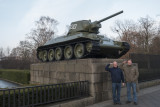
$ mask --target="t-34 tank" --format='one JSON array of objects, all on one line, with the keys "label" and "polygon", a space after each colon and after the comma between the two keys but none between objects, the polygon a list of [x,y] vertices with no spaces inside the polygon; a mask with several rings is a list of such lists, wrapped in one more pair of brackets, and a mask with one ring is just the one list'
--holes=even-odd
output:
[{"label": "t-34 tank", "polygon": [[122,13],[123,13],[123,10],[112,15],[98,21],[91,22],[90,20],[82,20],[74,22],[71,23],[69,31],[67,35],[51,39],[52,40],[47,41],[44,45],[37,48],[37,55],[38,59],[44,62],[51,61],[69,60],[71,59],[90,58],[118,58],[122,56],[128,52],[130,48],[129,44],[126,42],[121,42],[112,40],[108,38],[103,35],[99,35],[99,28],[101,28],[101,24],[100,23],[113,17]]}]

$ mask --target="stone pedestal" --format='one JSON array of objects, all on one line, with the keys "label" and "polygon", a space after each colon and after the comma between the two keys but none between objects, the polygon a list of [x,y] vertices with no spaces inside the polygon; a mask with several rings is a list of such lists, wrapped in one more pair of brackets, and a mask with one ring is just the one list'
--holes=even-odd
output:
[{"label": "stone pedestal", "polygon": [[[50,83],[60,83],[78,81],[83,81],[88,80],[89,82],[89,88],[90,94],[94,99],[94,101],[91,101],[94,103],[110,99],[112,99],[112,89],[110,73],[106,71],[105,72],[105,68],[106,64],[110,63],[114,61],[118,61],[116,62],[121,63],[123,62],[123,59],[76,59],[78,60],[61,61],[44,63],[32,64],[31,67],[31,83],[47,84]],[[126,95],[126,90],[127,89],[123,88],[121,93],[122,97],[124,95]]]}]

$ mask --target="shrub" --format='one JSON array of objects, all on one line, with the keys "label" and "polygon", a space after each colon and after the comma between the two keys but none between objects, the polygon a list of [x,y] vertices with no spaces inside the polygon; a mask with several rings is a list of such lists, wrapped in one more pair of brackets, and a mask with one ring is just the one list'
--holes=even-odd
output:
[{"label": "shrub", "polygon": [[0,69],[0,78],[5,79],[19,83],[24,84],[29,84],[30,78],[30,74],[29,70],[23,70],[9,69]]}]

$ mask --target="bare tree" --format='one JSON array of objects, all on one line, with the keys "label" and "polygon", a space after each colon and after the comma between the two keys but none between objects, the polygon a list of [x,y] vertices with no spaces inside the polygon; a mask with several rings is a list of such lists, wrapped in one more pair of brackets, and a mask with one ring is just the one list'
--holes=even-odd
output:
[{"label": "bare tree", "polygon": [[[118,36],[117,40],[123,41],[127,41],[131,46],[130,52],[133,52],[138,51],[137,48],[137,44],[141,43],[140,42],[139,39],[140,41],[139,36],[140,38],[139,33],[137,30],[139,29],[137,29],[137,25],[134,21],[130,20],[126,20],[124,21],[117,21],[116,20],[115,25],[116,26],[112,27],[112,31],[118,34]],[[130,56],[128,54],[127,53],[126,57]]]},{"label": "bare tree", "polygon": [[32,53],[32,50],[30,50],[31,48],[30,47],[30,43],[27,41],[20,41],[18,49],[20,54],[20,57],[25,60],[26,59],[30,58]]},{"label": "bare tree", "polygon": [[17,48],[13,48],[10,55],[12,57],[16,57],[14,58],[19,59],[20,55],[19,51],[19,47],[15,47]]},{"label": "bare tree", "polygon": [[151,46],[150,44],[150,49],[153,55],[154,54],[160,54],[160,36],[157,36],[153,38],[152,41]]},{"label": "bare tree", "polygon": [[131,48],[129,52],[144,53],[151,53],[150,49],[151,45],[152,44],[152,48],[154,45],[152,43],[153,42],[152,40],[155,36],[160,34],[160,28],[158,31],[157,27],[154,22],[153,19],[152,19],[148,16],[144,17],[146,18],[140,18],[137,23],[136,23],[131,20],[127,21],[129,20],[123,21],[117,21],[115,22],[115,26],[112,28],[113,32],[117,33],[119,36],[118,40],[125,41],[126,41],[130,44]]},{"label": "bare tree", "polygon": [[7,55],[8,56],[9,56],[11,51],[10,47],[7,47],[6,51]]},{"label": "bare tree", "polygon": [[125,35],[126,40],[127,39],[130,33],[130,32],[134,32],[138,29],[135,28],[137,28],[136,23],[132,20],[126,20],[124,21],[117,21],[116,20],[115,25],[116,26],[112,27],[112,31],[118,34],[119,38],[117,39],[123,40],[123,39]]},{"label": "bare tree", "polygon": [[[54,36],[57,31],[56,27],[58,24],[58,22],[54,19],[49,17],[43,16],[39,18],[39,20],[35,22],[35,28],[32,29],[31,32],[26,35],[26,40],[22,41],[20,41],[18,46],[10,51],[10,48],[8,47],[7,46],[6,53],[11,56],[7,58],[3,65],[7,68],[8,67],[22,69],[29,69],[30,64],[36,62],[37,62],[36,51],[37,47],[38,47],[45,44],[44,43],[54,37]],[[1,59],[4,55],[4,51],[3,48],[0,48],[0,57]],[[5,63],[6,62],[8,63]]]},{"label": "bare tree", "polygon": [[28,34],[27,35],[27,39],[31,40],[31,41],[34,45],[34,47],[35,49],[40,46],[42,45],[52,38],[53,38],[53,37],[57,30],[56,27],[58,24],[58,22],[54,19],[49,17],[43,16],[39,19],[40,20],[35,22],[36,28],[32,29],[30,33]]},{"label": "bare tree", "polygon": [[142,36],[144,41],[144,45],[145,53],[149,53],[149,45],[151,42],[151,41],[155,34],[155,30],[154,23],[153,19],[152,19],[148,16],[144,17],[146,18],[140,18],[139,22],[140,24],[139,30],[140,29],[139,31],[141,36]]},{"label": "bare tree", "polygon": [[58,24],[58,22],[54,19],[47,16],[47,17],[45,16],[41,16],[39,20],[35,22],[35,26],[36,25],[34,29],[30,30],[32,31],[26,35],[28,37],[26,38],[28,42],[27,41],[28,46],[30,49],[31,51],[32,49],[32,58],[33,62],[36,62],[37,60],[36,53],[36,49],[40,46],[44,45],[47,41],[54,37],[55,33],[57,32],[57,28],[56,28]]},{"label": "bare tree", "polygon": [[5,56],[3,47],[1,47],[0,50],[0,58],[3,58]]}]

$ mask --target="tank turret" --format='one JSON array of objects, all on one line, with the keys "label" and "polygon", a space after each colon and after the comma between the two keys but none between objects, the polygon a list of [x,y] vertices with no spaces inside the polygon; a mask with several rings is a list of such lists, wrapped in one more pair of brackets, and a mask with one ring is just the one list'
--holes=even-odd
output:
[{"label": "tank turret", "polygon": [[123,13],[123,11],[119,11],[121,12],[118,12],[114,14],[102,19],[98,21],[91,22],[91,20],[84,20],[73,22],[71,23],[70,28],[68,34],[69,35],[75,34],[77,32],[83,32],[94,33],[98,34],[99,32],[99,28],[101,28],[101,22],[105,21],[109,19],[122,13]]},{"label": "tank turret", "polygon": [[69,31],[67,35],[54,38],[46,42],[44,45],[37,48],[37,58],[42,61],[45,62],[50,62],[54,61],[67,60],[85,58],[118,58],[122,56],[128,52],[130,48],[130,45],[126,42],[121,42],[112,40],[107,37],[103,35],[99,35],[99,28],[101,28],[101,22],[102,22],[111,18],[122,13],[123,13],[123,10],[112,15],[102,19],[98,21],[91,22],[91,20],[84,20],[73,22],[71,24]]}]

